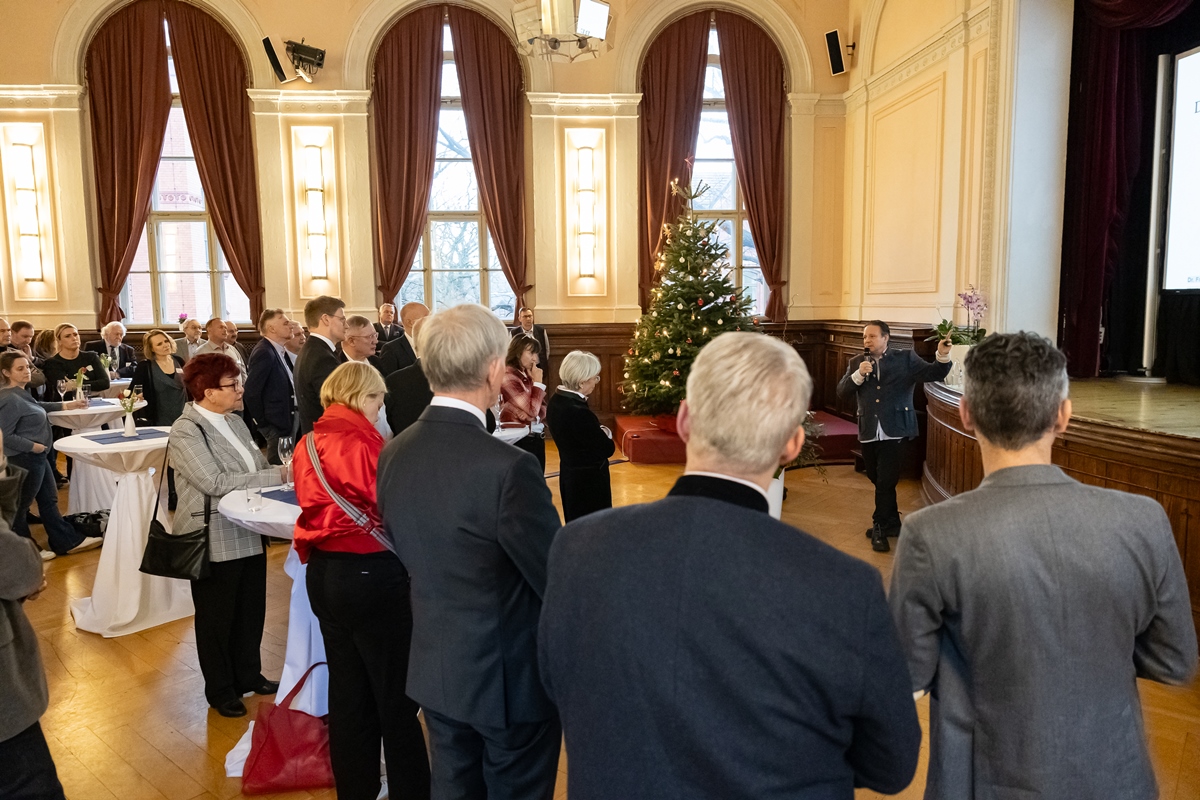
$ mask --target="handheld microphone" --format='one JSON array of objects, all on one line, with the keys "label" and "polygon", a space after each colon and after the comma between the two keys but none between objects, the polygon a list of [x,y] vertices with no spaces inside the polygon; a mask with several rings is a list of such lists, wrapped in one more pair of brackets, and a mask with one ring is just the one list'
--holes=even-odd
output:
[{"label": "handheld microphone", "polygon": [[[869,347],[864,346],[863,351],[864,359],[874,365],[874,358],[873,358]],[[867,377],[870,378],[869,374]]]}]

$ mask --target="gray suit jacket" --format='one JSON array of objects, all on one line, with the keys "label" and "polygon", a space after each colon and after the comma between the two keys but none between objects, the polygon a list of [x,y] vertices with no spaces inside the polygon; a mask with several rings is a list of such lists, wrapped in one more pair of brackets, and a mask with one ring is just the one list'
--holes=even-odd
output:
[{"label": "gray suit jacket", "polygon": [[218,513],[218,504],[223,496],[234,490],[278,485],[280,477],[279,468],[270,466],[253,441],[244,421],[235,414],[228,415],[230,426],[254,458],[258,471],[247,472],[242,458],[235,449],[194,407],[190,402],[171,428],[169,446],[170,463],[175,471],[178,502],[171,533],[180,534],[203,527],[205,494],[211,498],[209,552],[210,562],[222,562],[263,553],[261,535],[237,525]]},{"label": "gray suit jacket", "polygon": [[36,547],[31,540],[14,534],[6,522],[0,521],[0,742],[6,741],[37,722],[48,706],[48,690],[36,635],[24,612],[22,599],[37,590],[43,580],[43,568]]},{"label": "gray suit jacket", "polygon": [[926,798],[997,800],[1118,798],[1129,800],[1158,797],[1146,743],[1135,676],[1175,684],[1187,682],[1197,666],[1197,643],[1182,563],[1163,507],[1148,498],[1080,484],[1052,465],[1002,469],[986,477],[978,489],[906,516],[893,571],[889,602],[917,690],[930,688],[930,754]]}]

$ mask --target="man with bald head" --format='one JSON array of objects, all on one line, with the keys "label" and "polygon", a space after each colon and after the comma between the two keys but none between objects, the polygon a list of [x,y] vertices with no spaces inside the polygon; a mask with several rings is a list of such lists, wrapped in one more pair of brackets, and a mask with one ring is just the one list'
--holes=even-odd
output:
[{"label": "man with bald head", "polygon": [[207,353],[218,353],[233,358],[238,365],[244,383],[247,375],[247,369],[240,351],[229,342],[229,331],[224,321],[219,318],[214,318],[209,320],[205,327],[207,341],[195,351],[195,355]]},{"label": "man with bald head", "polygon": [[413,345],[414,329],[417,320],[430,315],[430,309],[422,303],[410,302],[401,307],[400,318],[403,329],[403,335],[386,344],[379,352],[380,370],[385,377],[414,363],[417,359]]}]

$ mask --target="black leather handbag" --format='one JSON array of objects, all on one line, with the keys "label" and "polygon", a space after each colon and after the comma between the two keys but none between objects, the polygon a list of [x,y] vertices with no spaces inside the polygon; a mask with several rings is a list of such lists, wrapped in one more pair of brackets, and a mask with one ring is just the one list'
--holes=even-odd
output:
[{"label": "black leather handbag", "polygon": [[[154,510],[142,561],[139,570],[146,574],[191,581],[207,578],[211,571],[209,556],[209,527],[211,511],[211,499],[206,493],[204,505],[204,526],[199,530],[177,535],[168,533],[157,517],[161,496],[162,478],[166,472],[168,456],[165,456]],[[202,429],[198,426],[207,443],[207,438]]]}]

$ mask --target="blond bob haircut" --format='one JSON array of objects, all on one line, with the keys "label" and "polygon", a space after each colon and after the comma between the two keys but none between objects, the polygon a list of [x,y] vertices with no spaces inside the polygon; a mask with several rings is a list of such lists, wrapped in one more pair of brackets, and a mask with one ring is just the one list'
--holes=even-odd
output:
[{"label": "blond bob haircut", "polygon": [[571,390],[578,391],[582,383],[598,376],[601,371],[601,363],[598,357],[589,352],[576,350],[568,353],[564,358],[559,367],[559,380],[564,387]]},{"label": "blond bob haircut", "polygon": [[320,392],[320,401],[324,409],[336,404],[341,404],[361,414],[368,396],[386,393],[386,387],[382,375],[370,364],[359,362],[346,362],[337,367],[323,383]]},{"label": "blond bob haircut", "polygon": [[801,426],[807,413],[813,388],[813,381],[802,359],[792,348],[779,339],[758,333],[730,332],[719,336],[701,350],[688,377],[686,398],[691,422],[688,449],[695,448],[702,456],[715,458],[737,473],[759,474],[777,465],[787,442]]},{"label": "blond bob haircut", "polygon": [[434,392],[471,391],[486,385],[489,368],[494,361],[504,359],[511,337],[503,322],[489,309],[479,304],[462,304],[430,316],[420,328],[419,343],[423,370]]},{"label": "blond bob haircut", "polygon": [[171,346],[170,352],[173,354],[177,352],[177,346],[174,339],[160,329],[153,329],[145,334],[142,341],[143,352],[145,359],[152,360],[156,358],[153,343],[153,338],[158,335],[166,337]]}]

